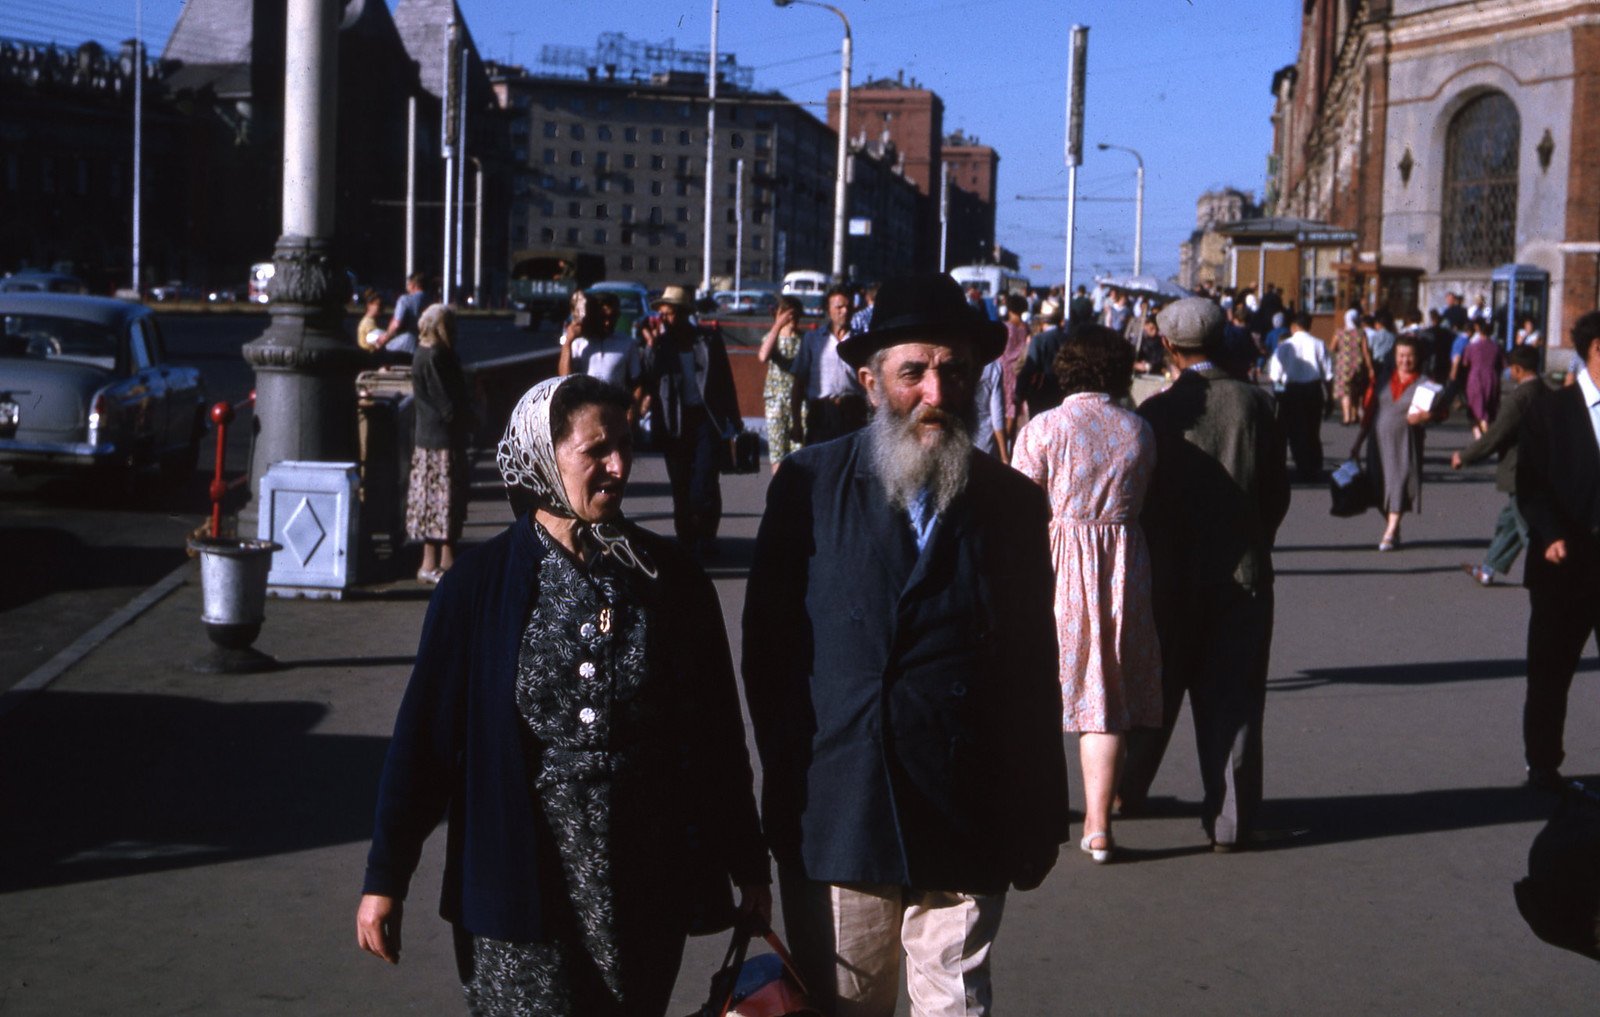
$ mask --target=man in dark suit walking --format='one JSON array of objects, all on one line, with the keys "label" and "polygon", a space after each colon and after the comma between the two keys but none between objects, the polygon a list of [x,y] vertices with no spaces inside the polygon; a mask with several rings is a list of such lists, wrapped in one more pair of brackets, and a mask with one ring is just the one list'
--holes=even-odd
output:
[{"label": "man in dark suit walking", "polygon": [[908,987],[920,1013],[990,1013],[989,955],[1009,887],[1029,890],[1043,880],[1067,834],[1067,796],[1056,657],[1047,501],[1041,490],[970,444],[977,370],[1003,350],[1006,332],[968,307],[958,285],[943,273],[884,282],[869,330],[840,343],[839,354],[857,371],[874,410],[865,430],[787,456],[772,482],[747,588],[743,638],[745,690],[763,767],[763,825],[780,873],[785,924],[796,960],[823,1012],[886,1017],[894,1012],[902,956],[909,958]]},{"label": "man in dark suit walking", "polygon": [[1190,697],[1204,794],[1202,822],[1217,852],[1247,846],[1262,797],[1262,730],[1274,613],[1272,547],[1290,501],[1285,438],[1270,396],[1259,387],[1234,379],[1210,358],[1226,346],[1221,309],[1205,298],[1185,298],[1165,307],[1157,317],[1167,352],[1182,373],[1166,392],[1149,398],[1139,410],[1156,432],[1157,463],[1141,519],[1150,545],[1153,603],[1162,650],[1164,727],[1131,730],[1120,795],[1123,813],[1136,812],[1143,804],[1163,756],[1186,691]]},{"label": "man in dark suit walking", "polygon": [[1525,578],[1531,608],[1528,629],[1528,682],[1522,722],[1528,779],[1535,786],[1553,788],[1559,785],[1568,692],[1584,647],[1600,625],[1600,340],[1600,310],[1579,317],[1571,333],[1573,349],[1584,362],[1576,383],[1542,398],[1525,416],[1517,459],[1516,494],[1518,507],[1528,527],[1529,547]]},{"label": "man in dark suit walking", "polygon": [[1549,392],[1539,375],[1540,352],[1536,347],[1518,346],[1507,355],[1514,388],[1504,401],[1498,414],[1483,436],[1451,456],[1452,468],[1459,469],[1498,453],[1500,457],[1496,475],[1496,488],[1509,496],[1497,519],[1492,540],[1481,565],[1462,564],[1461,568],[1482,586],[1490,586],[1496,574],[1508,575],[1517,558],[1527,545],[1527,526],[1517,506],[1515,478],[1521,428],[1529,410]]}]

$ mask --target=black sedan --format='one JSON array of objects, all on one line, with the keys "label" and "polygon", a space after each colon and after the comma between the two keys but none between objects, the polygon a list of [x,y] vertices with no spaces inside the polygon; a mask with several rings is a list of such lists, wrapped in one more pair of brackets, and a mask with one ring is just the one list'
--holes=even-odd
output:
[{"label": "black sedan", "polygon": [[155,464],[175,476],[193,472],[206,426],[205,386],[197,369],[167,364],[160,331],[150,310],[139,304],[97,297],[41,293],[0,294],[0,462],[19,472],[107,469],[124,472]]}]

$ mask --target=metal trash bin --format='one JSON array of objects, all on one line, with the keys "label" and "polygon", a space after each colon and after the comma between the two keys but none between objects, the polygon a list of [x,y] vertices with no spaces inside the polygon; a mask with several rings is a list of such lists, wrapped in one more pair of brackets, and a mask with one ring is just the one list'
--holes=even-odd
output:
[{"label": "metal trash bin", "polygon": [[356,378],[360,445],[360,530],[364,553],[381,536],[397,551],[404,543],[405,506],[412,447],[412,393],[411,370],[408,365],[361,372]]}]

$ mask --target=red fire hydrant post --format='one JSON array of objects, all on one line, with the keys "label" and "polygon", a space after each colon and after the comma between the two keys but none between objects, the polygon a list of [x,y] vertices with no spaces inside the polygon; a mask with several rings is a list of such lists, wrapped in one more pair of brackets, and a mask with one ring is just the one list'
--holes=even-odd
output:
[{"label": "red fire hydrant post", "polygon": [[[238,481],[231,483],[224,480],[227,428],[236,416],[236,406],[223,401],[216,403],[210,410],[211,421],[216,425],[216,449],[214,475],[209,488],[209,495],[212,502],[211,537],[220,537],[222,502],[228,490],[238,485]],[[237,407],[243,407],[254,403],[256,394],[253,390]]]}]

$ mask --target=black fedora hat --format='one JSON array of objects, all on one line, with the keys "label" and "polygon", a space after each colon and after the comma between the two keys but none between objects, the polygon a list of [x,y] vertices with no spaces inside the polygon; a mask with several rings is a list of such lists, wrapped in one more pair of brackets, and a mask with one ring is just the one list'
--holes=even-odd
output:
[{"label": "black fedora hat", "polygon": [[970,340],[978,364],[987,364],[1003,352],[1008,337],[1004,324],[989,321],[983,313],[968,304],[959,284],[947,273],[927,273],[888,280],[881,285],[873,305],[870,328],[841,342],[837,349],[839,357],[852,367],[861,368],[881,349],[907,342],[946,342],[957,339]]}]

